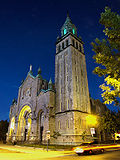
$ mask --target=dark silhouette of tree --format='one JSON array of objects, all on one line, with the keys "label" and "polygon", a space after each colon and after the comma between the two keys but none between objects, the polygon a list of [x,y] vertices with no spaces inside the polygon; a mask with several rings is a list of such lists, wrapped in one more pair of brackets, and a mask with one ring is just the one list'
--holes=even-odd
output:
[{"label": "dark silhouette of tree", "polygon": [[0,123],[0,141],[5,141],[6,139],[6,134],[8,130],[8,128],[9,122],[7,120],[3,121],[5,120],[1,120]]}]

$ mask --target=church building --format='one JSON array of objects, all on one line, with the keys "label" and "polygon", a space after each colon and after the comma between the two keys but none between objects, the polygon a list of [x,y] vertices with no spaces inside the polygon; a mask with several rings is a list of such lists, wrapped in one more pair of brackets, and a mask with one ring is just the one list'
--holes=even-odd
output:
[{"label": "church building", "polygon": [[49,139],[50,144],[67,145],[75,145],[81,143],[83,140],[83,134],[86,133],[86,140],[91,140],[92,136],[90,130],[91,127],[88,122],[89,120],[88,118],[91,114],[91,110],[89,94],[87,75],[85,57],[83,45],[83,41],[81,39],[77,34],[77,29],[70,19],[69,15],[68,15],[61,29],[61,36],[57,38],[56,44],[55,65],[55,83],[53,84],[50,78],[49,82],[42,77],[40,68],[38,69],[38,73],[35,77],[32,72],[32,66],[30,66],[30,69],[25,80],[24,80],[19,88],[18,97],[17,101],[14,100],[10,109],[10,113],[9,118],[10,118],[10,122],[7,135],[7,142],[17,141],[15,143],[36,143],[47,144],[47,139],[51,138]]}]

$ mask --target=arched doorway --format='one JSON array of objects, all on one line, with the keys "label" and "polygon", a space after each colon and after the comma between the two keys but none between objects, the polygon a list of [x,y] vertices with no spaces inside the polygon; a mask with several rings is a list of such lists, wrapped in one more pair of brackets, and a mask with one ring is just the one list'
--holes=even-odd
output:
[{"label": "arched doorway", "polygon": [[44,113],[41,109],[41,111],[39,111],[38,116],[37,127],[38,125],[37,129],[38,133],[38,139],[40,142],[41,144],[43,142],[43,138],[44,126],[44,122],[45,118]]},{"label": "arched doorway", "polygon": [[31,129],[31,110],[30,106],[26,105],[21,109],[18,120],[18,127],[17,134],[18,140],[23,141],[29,140],[30,133]]}]

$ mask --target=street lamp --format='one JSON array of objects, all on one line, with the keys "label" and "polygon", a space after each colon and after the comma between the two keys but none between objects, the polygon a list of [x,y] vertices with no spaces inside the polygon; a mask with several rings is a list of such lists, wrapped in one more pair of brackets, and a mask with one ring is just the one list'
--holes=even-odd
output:
[{"label": "street lamp", "polygon": [[97,117],[95,115],[91,115],[91,114],[87,116],[86,119],[86,123],[91,126],[96,126],[97,124]]}]

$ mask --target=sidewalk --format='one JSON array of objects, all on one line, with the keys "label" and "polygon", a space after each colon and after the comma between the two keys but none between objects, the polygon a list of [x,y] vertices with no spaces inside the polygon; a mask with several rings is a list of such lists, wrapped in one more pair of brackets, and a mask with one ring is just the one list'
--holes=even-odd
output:
[{"label": "sidewalk", "polygon": [[67,155],[74,154],[74,152],[72,151],[53,151],[49,150],[47,153],[47,151],[42,149],[42,148],[26,147],[20,146],[14,145],[16,146],[8,145],[4,145],[6,144],[1,145],[0,143],[0,160],[28,160],[26,159],[33,160],[40,160],[50,158],[61,157]]}]

